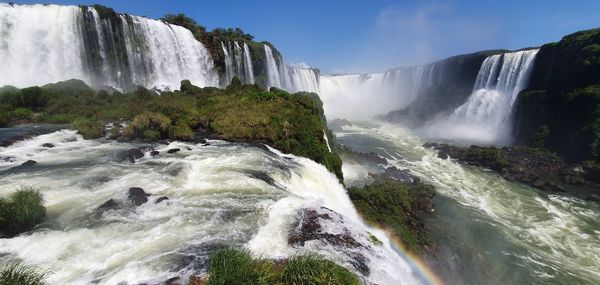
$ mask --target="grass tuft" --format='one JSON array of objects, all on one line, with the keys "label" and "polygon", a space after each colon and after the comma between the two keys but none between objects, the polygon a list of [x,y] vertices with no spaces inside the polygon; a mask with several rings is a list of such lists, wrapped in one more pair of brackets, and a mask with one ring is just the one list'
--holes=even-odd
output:
[{"label": "grass tuft", "polygon": [[33,266],[21,263],[13,263],[8,265],[7,265],[0,270],[0,284],[5,285],[42,285],[46,284],[45,280],[47,276],[47,273],[41,271]]}]

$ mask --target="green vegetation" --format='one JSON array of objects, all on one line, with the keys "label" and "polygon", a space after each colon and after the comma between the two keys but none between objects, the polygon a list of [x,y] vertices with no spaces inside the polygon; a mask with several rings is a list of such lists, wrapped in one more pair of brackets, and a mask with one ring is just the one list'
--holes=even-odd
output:
[{"label": "green vegetation", "polygon": [[46,273],[40,271],[33,266],[27,265],[20,263],[13,263],[3,267],[0,271],[0,284],[5,285],[45,285]]},{"label": "green vegetation", "polygon": [[501,150],[496,148],[490,147],[481,147],[473,146],[466,150],[464,160],[468,162],[475,162],[483,165],[493,170],[500,170],[509,166],[509,163],[502,156]]},{"label": "green vegetation", "polygon": [[423,247],[431,243],[428,235],[421,221],[422,216],[433,208],[432,199],[435,193],[433,186],[427,185],[422,183],[412,184],[405,184],[383,177],[378,177],[374,183],[361,187],[350,188],[348,191],[350,198],[361,215],[368,223],[385,228],[391,229],[396,236],[403,242],[407,249],[413,252],[419,253]]},{"label": "green vegetation", "polygon": [[[265,91],[255,85],[243,85],[236,78],[225,90],[211,87],[201,88],[193,85],[187,80],[182,81],[181,91],[159,93],[142,88],[126,93],[100,91],[96,93],[81,81],[73,80],[43,86],[20,89],[5,87],[0,89],[0,108],[11,114],[22,114],[19,119],[33,113],[28,120],[32,122],[57,123],[70,123],[80,134],[89,139],[102,137],[105,133],[104,127],[107,122],[124,120],[132,122],[122,132],[123,136],[135,139],[155,140],[159,139],[190,140],[194,139],[194,130],[198,130],[226,140],[259,142],[268,144],[284,152],[306,157],[322,164],[342,181],[341,161],[337,153],[328,150],[324,135],[332,136],[327,130],[323,113],[322,103],[317,95],[312,93],[299,93],[291,94],[274,88],[269,91]],[[11,117],[7,119],[0,116],[0,124],[8,125],[18,119]],[[110,138],[119,138],[121,134],[116,129],[110,132]]]},{"label": "green vegetation", "polygon": [[518,98],[514,113],[515,129],[518,143],[538,148],[543,146],[557,153],[566,161],[579,163],[586,160],[600,162],[600,77],[596,76],[600,73],[600,29],[594,29],[574,33],[566,36],[561,41],[542,46],[536,57],[528,90],[523,91]]},{"label": "green vegetation", "polygon": [[23,187],[10,195],[8,200],[0,198],[0,231],[11,236],[33,229],[38,224],[42,222],[46,215],[46,210],[43,204],[43,196],[36,189],[29,187]]},{"label": "green vegetation", "polygon": [[306,255],[293,257],[287,260],[272,261],[261,259],[255,259],[246,251],[227,248],[217,250],[211,254],[210,259],[208,275],[208,285],[262,284],[268,285],[275,284],[292,284],[296,285],[305,284],[329,284],[333,285],[352,284],[361,284],[356,276],[347,269],[319,256],[313,255]]}]

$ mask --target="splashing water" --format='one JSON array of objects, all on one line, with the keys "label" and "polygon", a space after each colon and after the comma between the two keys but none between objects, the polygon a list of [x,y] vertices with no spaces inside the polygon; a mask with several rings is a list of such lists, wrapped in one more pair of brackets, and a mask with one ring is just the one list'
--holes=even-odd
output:
[{"label": "splashing water", "polygon": [[[54,284],[115,284],[123,281],[135,284],[146,281],[159,282],[174,276],[183,276],[191,271],[206,270],[206,260],[211,248],[219,244],[245,246],[259,256],[281,258],[301,252],[312,252],[325,255],[354,271],[339,249],[307,244],[303,249],[288,246],[287,236],[298,210],[307,207],[326,207],[340,214],[345,224],[330,224],[333,230],[341,226],[350,229],[355,240],[367,242],[368,232],[375,235],[385,244],[360,251],[367,259],[372,274],[363,277],[366,281],[381,284],[421,284],[414,268],[393,251],[391,243],[381,231],[368,228],[360,220],[342,185],[321,165],[307,159],[243,144],[214,141],[208,146],[174,142],[168,145],[160,144],[152,146],[161,152],[157,158],[148,153],[133,164],[119,155],[130,149],[144,145],[101,140],[84,140],[73,131],[63,130],[16,143],[0,150],[0,157],[12,157],[0,164],[0,196],[6,196],[22,185],[36,186],[44,195],[49,218],[38,230],[8,239],[0,239],[0,264],[17,258],[52,272],[49,281]],[[148,202],[138,206],[100,212],[97,208],[109,199],[124,200],[128,187],[141,187],[151,195]],[[28,167],[17,166],[27,160],[36,160],[38,164]],[[170,155],[165,151],[179,147],[179,152]],[[169,197],[167,201],[156,203],[161,196]],[[53,148],[41,147],[45,143],[53,143]]]}]

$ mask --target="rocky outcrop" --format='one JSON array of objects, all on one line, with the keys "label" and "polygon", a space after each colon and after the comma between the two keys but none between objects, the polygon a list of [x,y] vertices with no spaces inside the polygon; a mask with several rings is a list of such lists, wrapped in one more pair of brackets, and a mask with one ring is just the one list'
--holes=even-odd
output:
[{"label": "rocky outcrop", "polygon": [[[132,187],[127,190],[126,199],[120,198],[112,198],[108,200],[98,207],[97,208],[97,212],[100,213],[111,210],[128,209],[133,209],[147,203],[149,200],[148,198],[152,196],[152,194],[145,192],[144,188],[136,187]],[[170,200],[165,196],[161,196],[155,200],[154,204],[158,204],[164,201]]]},{"label": "rocky outcrop", "polygon": [[446,144],[426,143],[425,147],[432,148],[438,151],[438,157],[443,159],[452,158],[467,164],[490,169],[496,171],[506,179],[510,181],[520,182],[547,192],[564,192],[568,186],[578,186],[587,185],[593,187],[597,187],[592,182],[586,179],[589,171],[583,167],[578,165],[569,165],[565,163],[557,156],[545,150],[519,147],[505,147],[501,148],[472,146],[468,148],[459,147]]}]

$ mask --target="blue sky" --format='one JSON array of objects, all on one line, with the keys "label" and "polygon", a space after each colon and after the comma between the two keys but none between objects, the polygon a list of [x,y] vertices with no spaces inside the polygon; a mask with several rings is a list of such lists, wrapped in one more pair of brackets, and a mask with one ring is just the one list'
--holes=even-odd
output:
[{"label": "blue sky", "polygon": [[111,7],[120,12],[157,18],[167,13],[184,13],[210,29],[217,27],[239,27],[255,36],[256,40],[267,40],[273,43],[283,54],[287,62],[294,63],[304,62],[321,69],[323,73],[341,73],[382,71],[387,68],[419,64],[458,54],[497,48],[516,49],[559,40],[563,35],[582,29],[600,27],[600,0],[575,0],[569,1],[539,0],[506,0],[502,1],[472,0],[457,1],[445,0],[415,1],[365,0],[304,0],[300,1],[270,0],[230,0],[226,1],[158,0],[104,0],[89,1],[56,0],[52,1],[12,1],[18,3],[98,4]]}]

